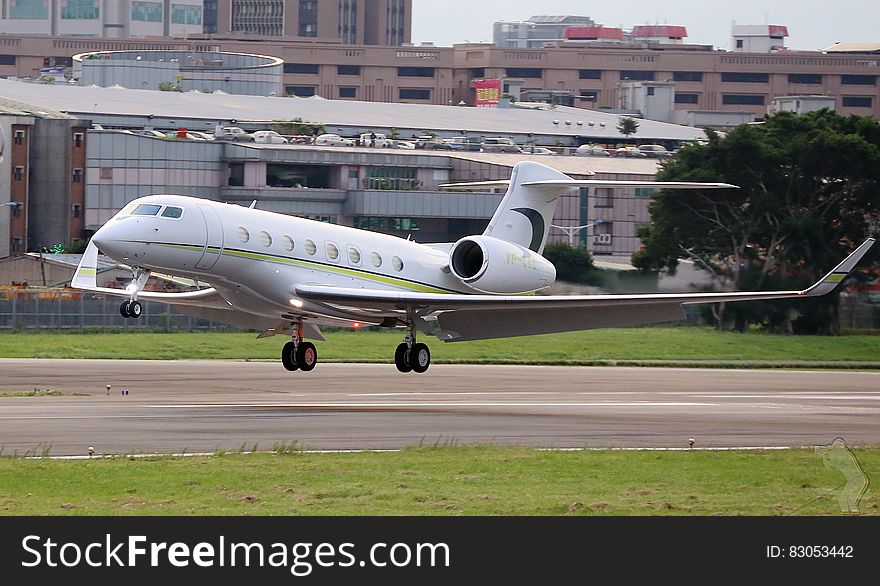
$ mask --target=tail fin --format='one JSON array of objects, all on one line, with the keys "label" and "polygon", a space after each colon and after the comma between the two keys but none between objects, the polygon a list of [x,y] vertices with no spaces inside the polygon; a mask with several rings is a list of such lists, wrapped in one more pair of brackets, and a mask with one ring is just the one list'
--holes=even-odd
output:
[{"label": "tail fin", "polygon": [[[563,182],[572,180],[567,175],[542,164],[529,161],[521,161],[514,166],[507,192],[485,230],[484,235],[521,245],[541,255],[544,248],[559,196],[568,192],[574,187]],[[547,181],[560,179],[563,183],[551,186],[524,186],[523,183]]]}]

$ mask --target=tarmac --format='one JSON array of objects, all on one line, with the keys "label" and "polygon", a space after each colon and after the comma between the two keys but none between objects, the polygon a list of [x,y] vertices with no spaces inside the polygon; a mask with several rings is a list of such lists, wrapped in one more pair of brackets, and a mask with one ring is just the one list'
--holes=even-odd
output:
[{"label": "tarmac", "polygon": [[281,441],[317,450],[393,449],[411,446],[482,444],[534,446],[549,448],[685,448],[692,437],[697,448],[812,446],[843,437],[849,445],[880,445],[880,372],[836,371],[476,365],[433,365],[426,374],[400,374],[392,364],[319,364],[311,373],[286,372],[280,364],[267,362],[4,359],[0,361],[0,393],[52,389],[66,396],[30,397],[0,397],[0,448],[3,454],[40,453],[49,446],[51,455],[85,455],[92,446],[97,454],[212,452],[218,450],[268,450]]}]

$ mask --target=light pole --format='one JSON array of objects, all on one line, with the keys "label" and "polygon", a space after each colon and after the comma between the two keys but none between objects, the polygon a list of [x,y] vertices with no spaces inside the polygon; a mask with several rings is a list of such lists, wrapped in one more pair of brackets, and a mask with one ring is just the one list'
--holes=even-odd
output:
[{"label": "light pole", "polygon": [[581,230],[590,228],[603,223],[603,220],[599,219],[584,225],[578,226],[566,226],[552,225],[550,226],[561,230],[569,237],[569,245],[572,247],[576,246],[574,242],[576,234],[578,234]]}]

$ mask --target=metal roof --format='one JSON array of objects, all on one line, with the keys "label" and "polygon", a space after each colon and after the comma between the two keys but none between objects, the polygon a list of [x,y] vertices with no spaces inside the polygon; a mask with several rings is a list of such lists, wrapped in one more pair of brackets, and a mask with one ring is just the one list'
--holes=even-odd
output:
[{"label": "metal roof", "polygon": [[880,53],[880,42],[839,42],[825,49],[824,52],[829,53]]},{"label": "metal roof", "polygon": [[[43,108],[61,109],[71,114],[91,117],[97,114],[110,114],[124,116],[156,116],[249,122],[288,120],[299,117],[308,122],[345,126],[387,128],[407,128],[453,132],[467,131],[483,134],[496,133],[583,137],[611,142],[623,139],[617,128],[620,116],[597,111],[567,107],[533,110],[514,108],[483,108],[320,99],[316,98],[287,98],[220,94],[163,92],[129,89],[49,85],[0,80],[0,95]],[[640,120],[638,132],[630,138],[642,140],[688,140],[705,137],[702,129],[648,120]]]}]

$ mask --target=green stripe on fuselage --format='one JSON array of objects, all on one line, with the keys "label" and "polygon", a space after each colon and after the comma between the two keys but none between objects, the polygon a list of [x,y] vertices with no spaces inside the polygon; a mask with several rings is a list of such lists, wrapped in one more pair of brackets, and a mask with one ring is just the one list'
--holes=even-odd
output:
[{"label": "green stripe on fuselage", "polygon": [[[346,268],[315,262],[279,256],[269,255],[235,249],[223,249],[222,254],[228,256],[273,262],[317,270],[322,270],[341,275],[360,278],[389,285],[405,288],[412,291],[445,294],[451,291],[425,284],[389,276],[379,275],[356,268]],[[165,243],[153,243],[162,246],[191,250],[202,251],[204,247],[192,245]],[[220,254],[221,250],[216,247],[208,247],[208,252]]]}]

